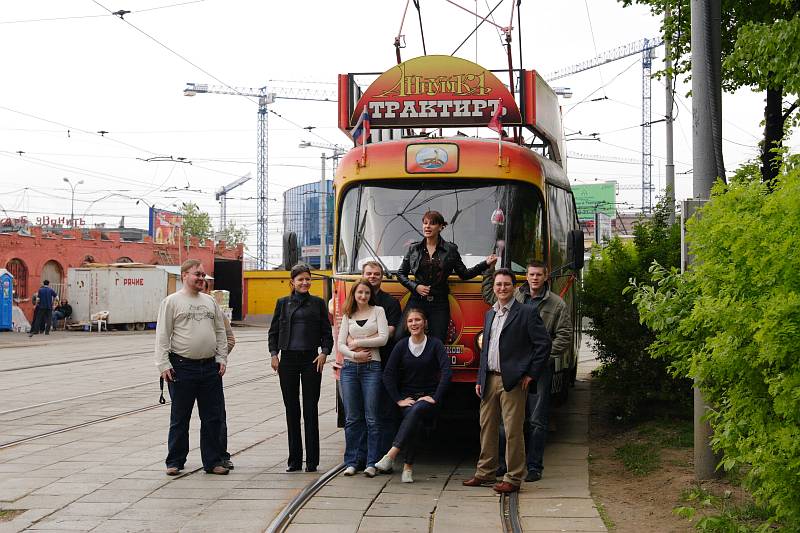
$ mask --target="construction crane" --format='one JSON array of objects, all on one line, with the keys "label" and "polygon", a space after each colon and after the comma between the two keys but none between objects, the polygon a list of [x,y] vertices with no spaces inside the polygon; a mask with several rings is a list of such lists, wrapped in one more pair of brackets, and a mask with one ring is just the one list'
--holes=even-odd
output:
[{"label": "construction crane", "polygon": [[651,87],[652,61],[654,57],[654,49],[663,44],[663,38],[647,38],[626,44],[603,53],[594,58],[552,72],[543,77],[549,82],[584,71],[627,57],[642,53],[642,157],[641,161],[642,173],[642,212],[649,213],[652,209],[652,153],[651,130]]},{"label": "construction crane", "polygon": [[220,220],[219,231],[225,231],[226,227],[226,205],[227,193],[253,178],[249,172],[247,174],[236,180],[222,187],[215,192],[215,200],[220,201]]},{"label": "construction crane", "polygon": [[193,96],[206,93],[232,95],[258,99],[257,162],[257,270],[267,270],[268,242],[268,116],[269,111],[268,106],[278,99],[337,102],[338,95],[333,91],[321,88],[271,87],[250,88],[240,87],[220,86],[187,82],[184,92],[184,96]]}]

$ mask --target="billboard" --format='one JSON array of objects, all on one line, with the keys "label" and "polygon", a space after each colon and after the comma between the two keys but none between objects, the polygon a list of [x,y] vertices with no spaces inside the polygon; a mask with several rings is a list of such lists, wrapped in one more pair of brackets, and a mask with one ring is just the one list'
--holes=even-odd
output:
[{"label": "billboard", "polygon": [[594,221],[595,217],[595,213],[601,213],[613,219],[616,215],[616,182],[607,182],[591,184],[578,184],[572,185],[572,189],[576,205],[579,220],[583,221],[588,220]]},{"label": "billboard", "polygon": [[175,244],[179,242],[181,230],[183,222],[183,216],[178,213],[158,209],[151,207],[149,210],[149,223],[148,234],[152,237],[154,244]]}]

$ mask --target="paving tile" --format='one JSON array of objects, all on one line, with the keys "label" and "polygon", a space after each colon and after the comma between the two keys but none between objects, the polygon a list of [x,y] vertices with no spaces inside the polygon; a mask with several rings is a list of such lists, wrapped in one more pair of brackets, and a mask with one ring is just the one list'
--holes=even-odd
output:
[{"label": "paving tile", "polygon": [[361,511],[347,510],[329,510],[307,509],[301,509],[294,518],[292,522],[296,524],[358,524],[362,517]]},{"label": "paving tile", "polygon": [[366,516],[361,522],[359,530],[365,532],[395,533],[428,532],[430,522],[429,518],[397,517],[374,517]]},{"label": "paving tile", "polygon": [[599,516],[591,518],[547,518],[541,517],[521,518],[521,523],[523,531],[544,531],[548,532],[559,531],[582,532],[603,532],[607,530]]}]

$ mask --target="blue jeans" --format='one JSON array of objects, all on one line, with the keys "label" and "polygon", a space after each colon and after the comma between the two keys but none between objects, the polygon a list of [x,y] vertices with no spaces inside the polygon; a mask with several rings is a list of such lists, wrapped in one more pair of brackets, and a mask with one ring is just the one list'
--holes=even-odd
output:
[{"label": "blue jeans", "polygon": [[192,361],[181,357],[169,356],[175,372],[175,382],[167,382],[171,399],[171,409],[166,466],[183,468],[189,451],[189,430],[190,420],[195,401],[197,402],[201,425],[200,430],[200,448],[203,467],[207,472],[221,463],[222,446],[220,436],[224,404],[224,398],[219,367],[213,358],[200,361]]},{"label": "blue jeans", "polygon": [[[528,394],[526,409],[525,438],[526,460],[528,472],[536,472],[540,474],[543,470],[543,457],[548,429],[552,379],[554,371],[553,362],[548,360],[536,382],[536,394]],[[501,469],[505,469],[505,432],[501,423],[500,430],[499,464]]]},{"label": "blue jeans", "polygon": [[346,445],[344,457],[344,465],[358,468],[362,465],[373,466],[379,460],[381,432],[379,420],[379,410],[380,390],[382,386],[382,374],[380,362],[356,363],[346,360],[340,374],[340,386],[345,412],[345,435]]},{"label": "blue jeans", "polygon": [[53,312],[52,321],[52,329],[55,330],[57,326],[57,322],[62,319],[65,319],[65,315],[62,311],[56,310]]}]

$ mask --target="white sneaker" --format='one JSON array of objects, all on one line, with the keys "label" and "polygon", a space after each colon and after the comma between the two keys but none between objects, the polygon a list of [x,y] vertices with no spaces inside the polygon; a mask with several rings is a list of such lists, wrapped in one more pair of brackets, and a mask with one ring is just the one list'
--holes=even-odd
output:
[{"label": "white sneaker", "polygon": [[350,466],[346,468],[343,473],[344,476],[352,476],[356,474],[356,468],[352,466]]},{"label": "white sneaker", "polygon": [[414,482],[413,478],[413,474],[411,469],[404,469],[402,473],[401,480],[404,483],[412,483]]},{"label": "white sneaker", "polygon": [[390,472],[393,468],[393,461],[388,454],[383,456],[379,461],[375,463],[375,468],[382,472]]},{"label": "white sneaker", "polygon": [[375,467],[372,466],[368,467],[364,470],[364,475],[369,478],[372,478],[376,476],[377,472]]}]

